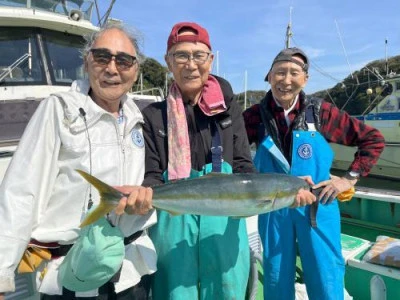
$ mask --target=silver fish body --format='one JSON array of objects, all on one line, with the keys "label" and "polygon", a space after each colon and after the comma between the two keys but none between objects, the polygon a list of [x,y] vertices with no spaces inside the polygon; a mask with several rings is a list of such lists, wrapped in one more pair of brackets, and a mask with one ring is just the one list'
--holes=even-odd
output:
[{"label": "silver fish body", "polygon": [[153,206],[159,209],[165,210],[173,214],[189,214],[242,217],[246,217],[269,212],[290,206],[293,202],[298,191],[302,188],[309,189],[308,184],[300,178],[288,175],[271,173],[267,174],[246,173],[236,174],[211,174],[197,178],[177,181],[153,187]]},{"label": "silver fish body", "polygon": [[[227,174],[212,173],[201,177],[176,181],[160,185],[153,186],[153,195],[152,204],[155,208],[167,211],[173,215],[182,214],[208,215],[217,216],[246,217],[277,210],[292,205],[300,188],[309,189],[309,185],[302,179],[290,175],[274,173],[265,174],[255,173]],[[91,212],[87,216],[81,224],[82,227],[90,224],[116,207],[122,197],[127,196],[93,176],[81,170],[76,170],[98,190],[100,195],[100,204]]]}]

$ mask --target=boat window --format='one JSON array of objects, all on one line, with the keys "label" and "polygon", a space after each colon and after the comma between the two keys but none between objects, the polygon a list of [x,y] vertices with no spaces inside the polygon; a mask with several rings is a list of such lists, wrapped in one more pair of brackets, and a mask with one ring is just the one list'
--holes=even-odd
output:
[{"label": "boat window", "polygon": [[59,32],[43,31],[43,40],[47,50],[49,58],[48,59],[49,68],[52,75],[52,80],[57,85],[70,85],[75,80],[84,78],[85,76],[81,51],[84,44],[84,40],[82,37]]},{"label": "boat window", "polygon": [[31,117],[35,111],[40,102],[38,101],[26,100],[28,101],[20,100],[15,100],[11,101],[0,101],[0,128],[3,128],[0,132],[0,145],[9,143],[16,142],[20,139]]},{"label": "boat window", "polygon": [[0,27],[0,85],[18,85],[43,84],[45,83],[45,79],[36,36],[32,30],[27,28],[20,28]]}]

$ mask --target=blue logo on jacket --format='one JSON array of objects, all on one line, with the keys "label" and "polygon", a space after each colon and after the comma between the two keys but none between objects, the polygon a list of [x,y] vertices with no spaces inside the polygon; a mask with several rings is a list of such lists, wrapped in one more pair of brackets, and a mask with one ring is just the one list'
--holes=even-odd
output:
[{"label": "blue logo on jacket", "polygon": [[135,145],[141,148],[144,147],[144,139],[142,134],[139,130],[135,129],[134,129],[131,134],[132,140]]},{"label": "blue logo on jacket", "polygon": [[298,151],[297,151],[300,157],[304,159],[310,159],[312,156],[312,148],[310,144],[306,143],[307,144],[303,144],[298,147]]}]

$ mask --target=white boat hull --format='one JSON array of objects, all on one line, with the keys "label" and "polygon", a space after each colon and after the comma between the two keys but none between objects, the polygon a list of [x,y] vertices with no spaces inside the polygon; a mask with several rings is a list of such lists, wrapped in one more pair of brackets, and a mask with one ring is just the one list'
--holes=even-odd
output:
[{"label": "white boat hull", "polygon": [[[380,157],[376,165],[371,169],[370,175],[385,178],[400,179],[400,144],[386,144],[385,148]],[[332,169],[343,170],[348,170],[349,167],[353,160],[356,149],[355,147],[349,147],[341,145],[335,144],[331,144],[332,149],[335,153],[335,159],[332,165]]]}]

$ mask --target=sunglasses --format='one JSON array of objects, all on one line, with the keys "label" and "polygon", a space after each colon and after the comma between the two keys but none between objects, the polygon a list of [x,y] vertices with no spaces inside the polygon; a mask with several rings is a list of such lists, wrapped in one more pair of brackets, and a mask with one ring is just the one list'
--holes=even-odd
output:
[{"label": "sunglasses", "polygon": [[119,52],[115,55],[111,53],[108,49],[103,48],[99,48],[97,49],[90,49],[90,51],[95,62],[102,65],[107,65],[111,62],[112,58],[114,58],[117,68],[124,69],[128,69],[132,67],[136,62],[137,64],[137,59],[136,57],[123,52]]}]

